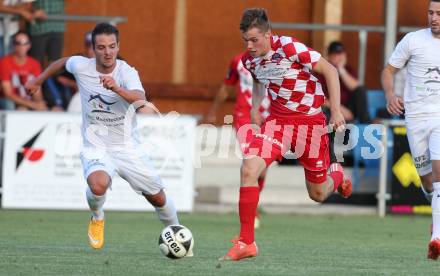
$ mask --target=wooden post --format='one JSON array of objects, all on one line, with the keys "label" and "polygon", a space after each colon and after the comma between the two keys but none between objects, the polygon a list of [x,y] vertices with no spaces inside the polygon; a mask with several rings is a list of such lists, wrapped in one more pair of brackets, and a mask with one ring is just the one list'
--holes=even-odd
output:
[{"label": "wooden post", "polygon": [[[313,23],[334,24],[342,24],[343,0],[314,0],[313,5]],[[312,35],[312,47],[316,50],[320,52],[325,55],[326,53],[326,49],[329,43],[335,40],[341,40],[341,31],[327,31],[323,32],[319,31],[315,31]]]},{"label": "wooden post", "polygon": [[176,13],[175,17],[174,40],[173,63],[173,71],[172,82],[175,84],[180,84],[186,82],[186,30],[186,0],[176,0]]}]

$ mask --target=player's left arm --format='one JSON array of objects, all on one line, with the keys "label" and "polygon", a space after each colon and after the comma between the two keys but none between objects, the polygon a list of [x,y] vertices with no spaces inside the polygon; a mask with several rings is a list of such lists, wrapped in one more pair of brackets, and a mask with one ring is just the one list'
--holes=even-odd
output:
[{"label": "player's left arm", "polygon": [[324,58],[320,57],[317,63],[313,67],[313,71],[314,71],[323,75],[326,81],[328,92],[330,104],[330,109],[331,113],[330,124],[333,124],[334,129],[342,129],[345,124],[345,120],[341,112],[340,101],[340,86],[338,73],[336,68],[332,65],[326,60]]}]

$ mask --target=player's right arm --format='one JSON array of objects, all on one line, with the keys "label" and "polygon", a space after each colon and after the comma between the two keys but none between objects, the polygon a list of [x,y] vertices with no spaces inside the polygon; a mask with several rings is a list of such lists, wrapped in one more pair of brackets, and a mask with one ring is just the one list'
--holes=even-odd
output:
[{"label": "player's right arm", "polygon": [[390,114],[395,115],[399,115],[403,113],[403,111],[404,107],[402,98],[398,97],[399,96],[394,95],[393,89],[394,85],[394,76],[399,70],[400,69],[396,68],[389,64],[388,63],[384,69],[383,68],[382,75],[382,85],[387,101],[387,110]]},{"label": "player's right arm", "polygon": [[32,95],[40,90],[41,86],[45,80],[54,75],[59,73],[65,68],[67,61],[70,57],[65,57],[57,60],[53,62],[37,77],[29,81],[25,84],[25,88],[28,94]]},{"label": "player's right arm", "polygon": [[401,67],[402,69],[411,57],[412,39],[414,33],[408,33],[397,45],[389,59],[388,63],[384,69],[382,73],[382,85],[386,96],[387,102],[387,109],[389,113],[395,115],[399,115],[403,113],[404,106],[402,98],[396,96],[393,91],[394,81],[394,75]]},{"label": "player's right arm", "polygon": [[252,107],[250,112],[251,118],[251,122],[254,124],[261,125],[263,122],[263,118],[259,110],[260,107],[263,100],[265,96],[266,90],[264,84],[261,83],[256,80],[255,79],[253,83],[252,102]]}]

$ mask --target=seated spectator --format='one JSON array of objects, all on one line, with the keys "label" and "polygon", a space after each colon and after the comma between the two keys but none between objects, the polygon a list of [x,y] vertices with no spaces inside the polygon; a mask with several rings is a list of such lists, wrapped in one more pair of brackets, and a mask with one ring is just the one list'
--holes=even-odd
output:
[{"label": "seated spectator", "polygon": [[[0,57],[10,53],[12,50],[12,44],[10,38],[18,32],[20,28],[19,19],[16,17],[12,17],[8,18],[4,18],[0,23]],[[34,18],[31,11],[31,7],[30,2],[35,0],[4,0],[0,2],[0,13],[6,14],[17,15],[22,19],[23,19],[27,22],[32,22]],[[5,43],[5,38],[7,43],[6,48],[4,47]]]},{"label": "seated spectator", "polygon": [[43,96],[48,106],[51,111],[66,111],[71,100],[72,96],[77,90],[76,82],[69,72],[64,72],[56,77],[50,77],[44,82],[42,86]]},{"label": "seated spectator", "polygon": [[[340,82],[341,96],[341,111],[344,117],[347,122],[353,121],[357,119],[359,123],[369,123],[370,121],[367,106],[368,106],[367,102],[366,91],[364,87],[360,86],[356,73],[347,63],[347,56],[342,43],[334,40],[328,47],[328,61],[338,70]],[[324,76],[313,73],[320,81],[323,87],[324,92],[328,97],[327,88]],[[328,101],[323,105],[328,107]]]},{"label": "seated spectator", "polygon": [[32,96],[27,95],[24,88],[24,84],[31,78],[33,78],[41,74],[41,67],[38,61],[28,56],[27,54],[31,46],[29,36],[23,32],[18,32],[13,38],[13,53],[4,57],[0,61],[0,70],[1,84],[5,98],[11,100],[15,105],[17,110],[47,110],[47,106],[42,96],[41,92],[37,93]]}]

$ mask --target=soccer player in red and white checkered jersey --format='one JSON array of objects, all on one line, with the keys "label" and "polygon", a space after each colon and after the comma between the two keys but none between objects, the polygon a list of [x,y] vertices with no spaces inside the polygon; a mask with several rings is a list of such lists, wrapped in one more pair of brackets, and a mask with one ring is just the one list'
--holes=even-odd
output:
[{"label": "soccer player in red and white checkered jersey", "polygon": [[[234,109],[233,124],[240,147],[243,153],[247,150],[253,138],[255,131],[251,126],[251,117],[250,113],[252,105],[252,97],[253,79],[251,74],[243,65],[241,59],[245,53],[241,53],[233,57],[229,65],[228,72],[215,98],[211,108],[207,116],[207,121],[210,123],[216,123],[216,114],[219,107],[227,98],[230,95],[236,91],[236,100]],[[259,116],[264,120],[269,116],[270,101],[266,92],[265,95],[259,107]],[[266,170],[258,177],[258,186],[261,193],[265,183]],[[260,220],[258,210],[257,212],[254,225],[257,229],[260,224]]]},{"label": "soccer player in red and white checkered jersey", "polygon": [[312,70],[325,76],[328,88],[331,111],[330,124],[337,130],[343,130],[345,123],[340,107],[340,90],[337,70],[316,52],[293,38],[272,36],[269,22],[265,9],[255,8],[244,11],[240,26],[247,47],[247,54],[242,58],[243,65],[252,73],[254,80],[252,106],[251,114],[253,119],[266,90],[271,100],[270,115],[262,125],[260,132],[254,136],[241,168],[241,184],[239,200],[239,212],[241,228],[239,237],[233,241],[233,246],[220,260],[238,260],[259,255],[254,238],[254,219],[259,197],[257,180],[262,171],[275,160],[279,160],[290,148],[304,167],[306,184],[310,198],[321,203],[332,193],[337,191],[344,197],[350,196],[352,188],[351,182],[345,178],[341,165],[337,163],[329,165],[329,147],[325,115],[320,110],[325,98],[319,81],[311,74]]}]

